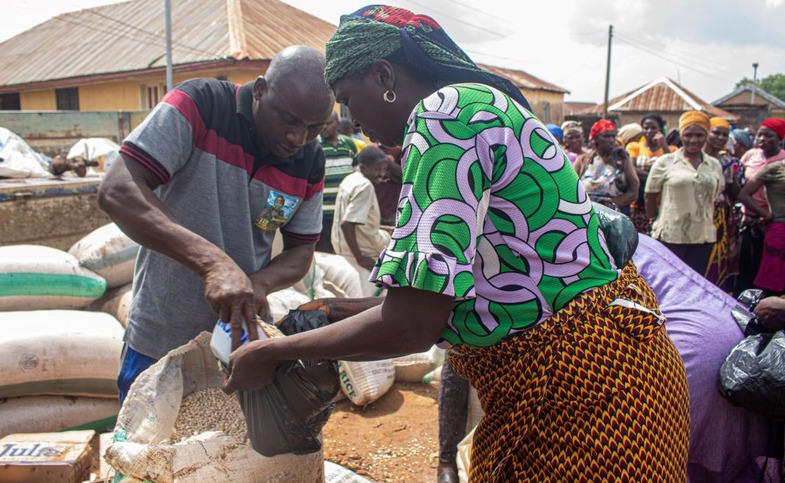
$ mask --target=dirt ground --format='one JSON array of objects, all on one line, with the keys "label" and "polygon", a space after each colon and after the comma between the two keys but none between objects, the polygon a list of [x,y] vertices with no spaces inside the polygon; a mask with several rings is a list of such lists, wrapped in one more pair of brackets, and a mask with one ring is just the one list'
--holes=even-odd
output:
[{"label": "dirt ground", "polygon": [[341,465],[375,482],[435,482],[438,453],[437,389],[427,384],[413,383],[396,383],[389,392],[377,401],[365,407],[357,407],[347,400],[340,401],[335,412],[323,430],[325,459]]}]

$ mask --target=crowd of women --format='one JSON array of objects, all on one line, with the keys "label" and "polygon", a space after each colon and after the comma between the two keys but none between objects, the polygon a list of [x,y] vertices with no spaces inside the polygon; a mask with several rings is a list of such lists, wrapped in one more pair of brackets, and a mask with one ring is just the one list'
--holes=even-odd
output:
[{"label": "crowd of women", "polygon": [[690,267],[727,292],[737,294],[748,288],[761,288],[770,296],[785,293],[785,152],[782,148],[785,137],[785,120],[774,118],[764,120],[753,137],[747,129],[733,128],[726,119],[708,116],[702,111],[688,111],[680,117],[678,127],[668,131],[663,118],[655,113],[644,115],[640,123],[631,123],[618,128],[610,120],[600,120],[593,125],[588,137],[588,148],[582,144],[583,136],[581,125],[575,121],[567,121],[561,126],[547,125],[552,134],[562,141],[564,150],[592,200],[611,205],[631,217],[638,231],[650,235],[664,244]]}]

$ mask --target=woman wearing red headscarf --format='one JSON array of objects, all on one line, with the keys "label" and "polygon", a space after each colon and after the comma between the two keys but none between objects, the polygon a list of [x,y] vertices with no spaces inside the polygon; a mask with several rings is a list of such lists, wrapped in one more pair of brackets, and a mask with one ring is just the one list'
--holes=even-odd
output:
[{"label": "woman wearing red headscarf", "polygon": [[[785,281],[785,265],[782,258],[785,254],[785,217],[780,206],[784,179],[782,179],[782,166],[785,161],[785,152],[779,147],[785,136],[785,119],[770,118],[763,122],[757,132],[756,139],[757,148],[748,151],[741,160],[745,170],[746,183],[738,197],[745,205],[745,216],[741,240],[740,257],[740,274],[737,280],[737,291],[756,286],[774,292],[781,293],[785,288],[779,285]],[[762,235],[761,225],[765,224],[765,239]]]},{"label": "woman wearing red headscarf", "polygon": [[[709,117],[701,111],[687,111],[679,118],[679,129],[684,146],[677,151],[658,158],[650,170],[645,188],[647,215],[654,220],[652,227],[652,236],[666,245],[669,249],[698,273],[705,273],[717,235],[713,220],[714,216],[714,202],[725,184],[720,161],[702,152],[710,129]],[[658,205],[658,196],[662,192],[662,203]]]}]

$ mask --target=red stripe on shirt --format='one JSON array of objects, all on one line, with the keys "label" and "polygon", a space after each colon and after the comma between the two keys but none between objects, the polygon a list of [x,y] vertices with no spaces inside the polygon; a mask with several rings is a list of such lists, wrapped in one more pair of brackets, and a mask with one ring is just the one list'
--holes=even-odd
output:
[{"label": "red stripe on shirt", "polygon": [[304,200],[308,200],[317,194],[323,191],[324,185],[324,181],[322,178],[318,183],[312,184],[308,183],[306,179],[298,178],[287,174],[277,169],[273,166],[262,166],[256,173],[254,177],[274,189],[303,198]]},{"label": "red stripe on shirt", "polygon": [[281,228],[282,235],[290,239],[295,242],[302,243],[314,243],[318,242],[320,238],[320,234],[308,235],[294,233],[287,231],[283,228]]},{"label": "red stripe on shirt", "polygon": [[167,183],[170,178],[168,171],[160,165],[158,161],[129,143],[125,143],[120,147],[120,152],[128,156],[141,164],[146,168],[156,175],[163,184]]},{"label": "red stripe on shirt", "polygon": [[241,145],[231,143],[219,136],[215,130],[207,129],[195,103],[189,95],[182,91],[174,89],[165,94],[163,101],[179,111],[191,125],[195,147],[199,149],[213,155],[218,159],[229,164],[243,169],[250,175],[254,162],[254,157],[246,153]]}]

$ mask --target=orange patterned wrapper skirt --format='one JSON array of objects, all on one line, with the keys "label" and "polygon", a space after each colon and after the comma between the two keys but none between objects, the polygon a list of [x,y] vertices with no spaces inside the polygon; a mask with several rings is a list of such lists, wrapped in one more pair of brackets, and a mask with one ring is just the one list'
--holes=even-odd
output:
[{"label": "orange patterned wrapper skirt", "polygon": [[685,482],[689,439],[689,397],[685,370],[680,356],[667,335],[655,295],[631,262],[622,271],[619,280],[580,295],[542,323],[490,347],[476,348],[460,345],[450,350],[450,364],[477,389],[485,415],[475,430],[471,456],[470,482],[555,481],[630,481]]}]

